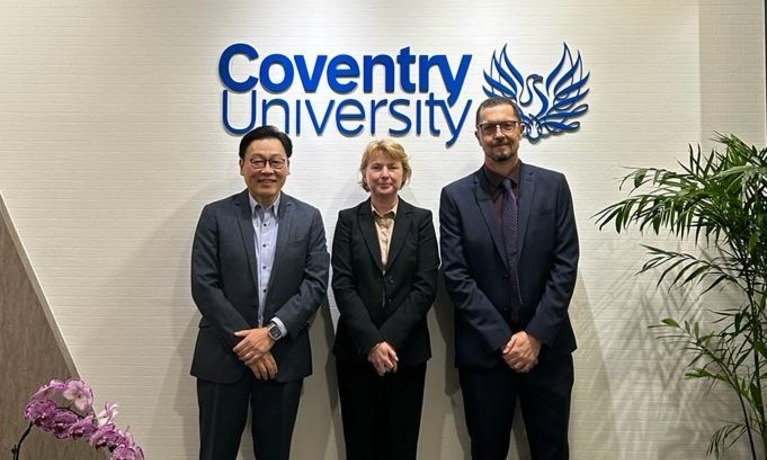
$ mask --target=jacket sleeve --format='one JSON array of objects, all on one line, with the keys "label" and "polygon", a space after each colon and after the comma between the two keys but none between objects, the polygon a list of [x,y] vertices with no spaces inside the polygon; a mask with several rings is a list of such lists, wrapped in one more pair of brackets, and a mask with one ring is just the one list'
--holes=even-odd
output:
[{"label": "jacket sleeve", "polygon": [[536,307],[534,315],[526,327],[526,331],[549,346],[553,346],[561,326],[566,319],[570,301],[573,294],[577,277],[577,269],[579,257],[579,244],[571,193],[564,175],[560,175],[560,180],[556,189],[555,222],[556,229],[551,262],[550,274],[546,282],[542,297]]},{"label": "jacket sleeve", "polygon": [[221,337],[233,348],[241,339],[234,336],[234,332],[245,329],[250,327],[247,321],[232,304],[224,293],[221,268],[218,250],[221,235],[216,210],[211,205],[207,205],[203,210],[197,225],[193,242],[191,264],[191,286],[192,296],[205,321],[209,323],[217,329]]},{"label": "jacket sleeve", "polygon": [[366,354],[378,343],[385,340],[372,320],[363,300],[358,293],[359,285],[359,280],[352,262],[352,218],[350,213],[341,211],[339,215],[333,239],[332,259],[333,275],[332,285],[337,307],[345,322],[352,341],[362,354]]},{"label": "jacket sleeve", "polygon": [[[277,310],[275,314],[285,325],[291,337],[296,337],[306,325],[325,299],[327,293],[329,273],[329,255],[327,251],[327,247],[324,227],[321,216],[318,210],[310,207],[310,219],[308,248],[306,252],[302,278],[296,293],[287,299]],[[276,278],[275,283],[280,281]]]}]

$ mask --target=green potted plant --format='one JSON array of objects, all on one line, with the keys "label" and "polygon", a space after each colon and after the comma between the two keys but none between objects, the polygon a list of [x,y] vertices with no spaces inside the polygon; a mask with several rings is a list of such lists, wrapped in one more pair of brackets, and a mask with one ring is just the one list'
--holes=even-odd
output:
[{"label": "green potted plant", "polygon": [[717,135],[716,141],[720,146],[707,155],[690,145],[687,163],[679,162],[680,171],[657,168],[636,168],[624,177],[620,188],[631,187],[628,197],[601,210],[594,216],[601,230],[611,224],[618,233],[634,228],[657,235],[668,232],[678,239],[694,242],[697,249],[690,252],[677,251],[646,245],[648,257],[639,272],[659,272],[658,284],[667,284],[670,289],[698,286],[705,294],[715,288],[733,288],[740,299],[739,303],[723,310],[709,310],[709,321],[685,321],[669,317],[652,326],[662,331],[660,337],[680,342],[688,356],[686,377],[705,380],[728,389],[740,405],[740,418],[726,423],[713,433],[707,453],[719,456],[736,441],[745,437],[753,459],[762,458],[767,452],[767,426],[763,388],[767,373],[767,312],[765,308],[765,289],[767,285],[767,150],[749,146],[734,135]]}]

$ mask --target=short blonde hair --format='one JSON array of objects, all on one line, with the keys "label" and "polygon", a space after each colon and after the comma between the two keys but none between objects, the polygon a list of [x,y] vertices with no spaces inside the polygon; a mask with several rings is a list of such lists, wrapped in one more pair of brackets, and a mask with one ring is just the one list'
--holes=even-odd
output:
[{"label": "short blonde hair", "polygon": [[367,144],[361,159],[359,171],[361,175],[360,184],[365,191],[370,191],[364,179],[365,175],[365,171],[373,155],[377,152],[381,152],[391,159],[401,163],[403,168],[402,187],[410,180],[412,172],[409,162],[409,158],[403,146],[400,144],[390,139],[376,139]]}]

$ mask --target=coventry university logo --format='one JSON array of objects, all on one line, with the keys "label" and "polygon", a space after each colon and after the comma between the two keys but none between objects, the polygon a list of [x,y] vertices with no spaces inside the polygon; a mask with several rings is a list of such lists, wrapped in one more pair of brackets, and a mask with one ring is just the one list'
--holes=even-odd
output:
[{"label": "coventry university logo", "polygon": [[505,44],[499,54],[494,51],[489,70],[484,72],[485,85],[482,86],[487,96],[504,96],[515,100],[520,111],[521,120],[525,127],[525,137],[534,144],[552,135],[575,131],[580,127],[580,122],[576,120],[588,111],[588,104],[582,103],[589,90],[586,85],[590,73],[584,73],[580,52],[573,58],[568,45],[564,43],[562,56],[558,63],[545,78],[541,74],[533,73],[524,78],[509,58]]}]

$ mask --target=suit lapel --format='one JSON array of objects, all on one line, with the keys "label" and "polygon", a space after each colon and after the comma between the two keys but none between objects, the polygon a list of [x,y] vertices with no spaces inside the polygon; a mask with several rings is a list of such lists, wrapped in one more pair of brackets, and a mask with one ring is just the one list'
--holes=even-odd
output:
[{"label": "suit lapel", "polygon": [[392,237],[387,260],[387,268],[391,266],[401,251],[405,241],[412,222],[413,207],[400,198],[399,201],[397,213],[395,220]]},{"label": "suit lapel", "polygon": [[492,240],[499,255],[504,264],[507,264],[507,259],[505,253],[505,248],[502,237],[500,223],[493,210],[492,203],[492,196],[490,190],[490,186],[481,169],[474,174],[474,193],[486,227],[491,236]]},{"label": "suit lapel", "polygon": [[362,235],[371,257],[374,261],[379,270],[383,271],[380,252],[380,247],[372,211],[372,205],[370,199],[369,199],[361,204],[358,210],[358,222]]},{"label": "suit lapel", "polygon": [[256,255],[255,249],[254,232],[252,221],[252,212],[248,197],[248,189],[235,197],[235,212],[247,258],[251,274],[254,284],[255,289],[258,285],[258,275]]},{"label": "suit lapel", "polygon": [[529,219],[533,201],[535,196],[536,177],[534,172],[522,162],[520,171],[521,191],[519,198],[518,237],[518,248],[521,250],[524,246]]},{"label": "suit lapel", "polygon": [[[275,251],[271,274],[267,288],[267,300],[268,294],[271,291],[276,279],[276,274],[280,273],[281,264],[284,259],[283,255],[289,243],[292,227],[294,224],[294,205],[292,197],[281,192],[279,207],[277,211],[278,227],[278,231]],[[264,318],[268,318],[267,314],[272,312],[265,312]]]}]

